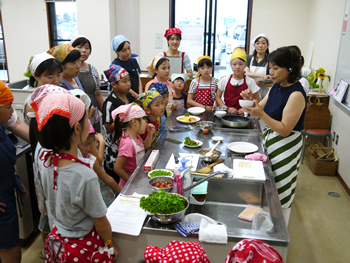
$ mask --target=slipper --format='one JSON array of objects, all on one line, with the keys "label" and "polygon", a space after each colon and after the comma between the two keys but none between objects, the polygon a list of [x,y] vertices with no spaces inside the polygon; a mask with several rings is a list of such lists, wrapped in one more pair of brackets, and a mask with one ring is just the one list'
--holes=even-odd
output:
[{"label": "slipper", "polygon": [[44,249],[42,249],[39,254],[39,258],[40,258],[45,260],[46,258],[46,251],[45,253]]}]

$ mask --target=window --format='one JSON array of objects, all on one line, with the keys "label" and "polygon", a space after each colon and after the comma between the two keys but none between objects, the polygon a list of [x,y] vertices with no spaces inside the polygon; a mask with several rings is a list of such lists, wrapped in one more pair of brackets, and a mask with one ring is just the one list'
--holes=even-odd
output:
[{"label": "window", "polygon": [[6,60],[6,55],[4,42],[2,26],[1,12],[0,14],[0,80],[5,81],[3,82],[8,82],[8,76]]},{"label": "window", "polygon": [[72,37],[78,34],[76,8],[76,1],[57,1],[52,3],[47,3],[47,7],[49,19],[50,41],[51,47],[61,44],[68,43]]}]

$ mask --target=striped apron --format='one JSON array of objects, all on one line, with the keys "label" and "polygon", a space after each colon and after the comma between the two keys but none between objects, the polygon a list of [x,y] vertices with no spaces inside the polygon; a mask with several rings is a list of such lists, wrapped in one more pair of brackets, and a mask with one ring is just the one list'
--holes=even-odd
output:
[{"label": "striped apron", "polygon": [[282,137],[267,126],[266,126],[263,132],[263,142],[270,160],[277,190],[282,208],[290,208],[295,196],[295,192],[297,177],[300,165],[300,161],[302,146],[302,135],[300,131],[293,131],[286,137]]}]

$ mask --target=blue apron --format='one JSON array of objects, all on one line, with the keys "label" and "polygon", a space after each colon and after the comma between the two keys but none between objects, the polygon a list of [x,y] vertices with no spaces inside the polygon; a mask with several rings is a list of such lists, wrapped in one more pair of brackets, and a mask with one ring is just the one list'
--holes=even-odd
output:
[{"label": "blue apron", "polygon": [[18,187],[19,179],[15,175],[15,170],[14,166],[16,162],[16,148],[10,139],[6,134],[4,127],[1,123],[0,126],[0,197],[0,202],[6,204],[6,207],[3,207],[6,212],[0,212],[0,249],[6,249],[11,248],[19,244],[19,233],[18,218],[16,204],[15,190],[19,193],[20,191]]}]

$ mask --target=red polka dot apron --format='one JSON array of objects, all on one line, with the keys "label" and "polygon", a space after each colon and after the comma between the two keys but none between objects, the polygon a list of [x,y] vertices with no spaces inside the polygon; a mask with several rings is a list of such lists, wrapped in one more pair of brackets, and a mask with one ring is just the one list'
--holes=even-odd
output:
[{"label": "red polka dot apron", "polygon": [[231,75],[226,86],[224,94],[224,101],[226,106],[230,108],[240,109],[241,107],[239,104],[239,99],[243,99],[242,98],[240,95],[240,93],[244,90],[248,89],[248,87],[246,83],[246,78],[244,75],[244,80],[243,84],[236,86],[232,85],[231,83],[232,73]]},{"label": "red polka dot apron", "polygon": [[[212,78],[210,81],[210,87],[205,89],[200,89],[199,86],[200,82],[200,78],[199,76],[197,86],[195,90],[195,94],[194,101],[201,104],[205,106],[212,106],[214,105],[214,101],[212,95],[212,88],[211,86],[212,82]],[[214,87],[213,89],[215,89]]]}]

